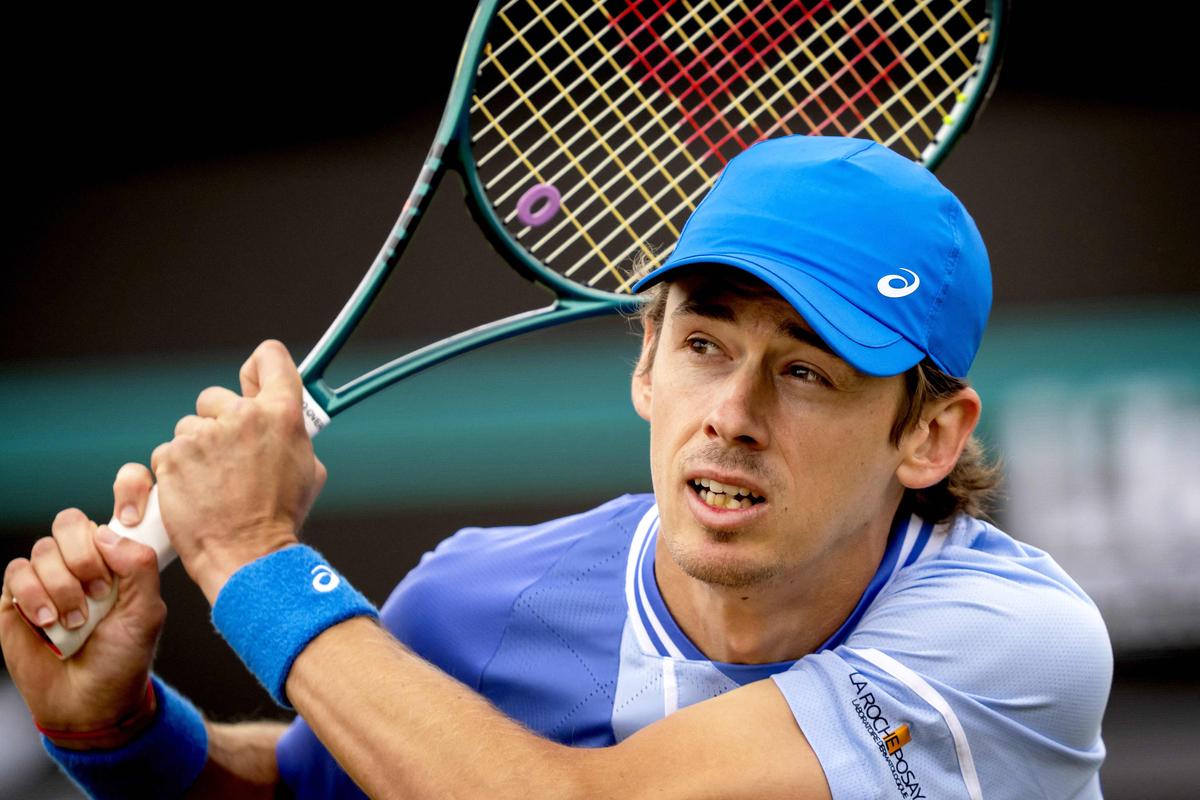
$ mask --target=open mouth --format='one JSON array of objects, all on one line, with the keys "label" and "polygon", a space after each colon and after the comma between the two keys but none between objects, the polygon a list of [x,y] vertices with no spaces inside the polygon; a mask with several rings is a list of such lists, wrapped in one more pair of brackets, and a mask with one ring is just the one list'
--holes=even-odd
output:
[{"label": "open mouth", "polygon": [[737,509],[748,509],[755,505],[765,502],[765,498],[754,493],[745,487],[723,484],[718,481],[707,478],[695,478],[688,482],[689,487],[708,505],[716,508]]}]

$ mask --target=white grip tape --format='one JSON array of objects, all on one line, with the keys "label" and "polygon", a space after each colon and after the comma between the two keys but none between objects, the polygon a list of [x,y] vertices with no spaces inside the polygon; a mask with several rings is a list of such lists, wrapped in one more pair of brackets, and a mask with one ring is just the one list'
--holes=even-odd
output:
[{"label": "white grip tape", "polygon": [[[108,526],[121,536],[132,539],[150,547],[155,551],[160,572],[177,557],[167,536],[159,507],[157,485],[151,489],[143,519],[137,526],[128,527],[114,517]],[[107,597],[97,600],[87,597],[87,620],[82,627],[72,630],[67,629],[59,622],[44,630],[45,636],[54,644],[56,654],[63,659],[70,658],[80,649],[98,623],[104,618],[114,605],[118,595],[116,581]]]},{"label": "white grip tape", "polygon": [[[109,523],[109,527],[121,536],[135,540],[152,548],[155,552],[160,572],[177,557],[171,544],[162,521],[158,498],[158,487],[154,486],[151,490],[143,519],[137,526],[127,527],[114,517]],[[87,620],[83,626],[70,631],[59,622],[43,630],[44,636],[54,645],[53,649],[60,659],[70,658],[80,649],[98,623],[104,618],[114,605],[118,595],[115,581],[109,595],[99,600],[87,597]],[[302,389],[303,414],[306,429],[310,438],[314,437],[330,422],[330,417],[312,397],[306,389]]]},{"label": "white grip tape", "polygon": [[305,387],[302,387],[302,411],[306,429],[310,438],[315,438],[330,421],[330,417],[325,411],[312,397]]}]

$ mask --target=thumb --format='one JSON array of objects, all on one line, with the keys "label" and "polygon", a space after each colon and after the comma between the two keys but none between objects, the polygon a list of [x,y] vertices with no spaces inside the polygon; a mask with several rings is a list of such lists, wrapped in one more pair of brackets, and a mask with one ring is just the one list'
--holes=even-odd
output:
[{"label": "thumb", "polygon": [[239,375],[244,397],[254,397],[259,395],[276,396],[299,399],[301,392],[301,380],[295,364],[285,346],[279,341],[269,340],[260,344],[241,368]]}]

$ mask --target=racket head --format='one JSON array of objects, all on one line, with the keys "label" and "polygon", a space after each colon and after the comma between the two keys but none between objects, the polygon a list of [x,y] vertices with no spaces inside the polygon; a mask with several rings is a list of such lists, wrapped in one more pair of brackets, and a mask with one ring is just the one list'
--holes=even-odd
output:
[{"label": "racket head", "polygon": [[[932,168],[942,160],[982,107],[999,68],[1004,0],[823,0],[813,3],[764,0],[721,3],[714,0],[483,0],[477,8],[434,143],[396,224],[368,272],[327,331],[300,366],[310,405],[327,419],[395,382],[459,354],[519,334],[565,322],[639,307],[632,284],[667,258],[688,216],[715,181],[724,163],[753,142],[778,135],[830,133],[873,138]],[[478,326],[404,355],[336,388],[324,380],[325,369],[349,338],[394,269],[441,179],[449,169],[461,174],[468,208],[495,249],[517,272],[554,293],[553,305]]]},{"label": "racket head", "polygon": [[758,140],[789,134],[846,135],[875,139],[932,169],[939,164],[981,110],[998,74],[1005,17],[1001,0],[916,0],[912,2],[701,2],[697,0],[630,0],[590,3],[561,0],[510,0],[482,5],[468,41],[455,87],[459,105],[450,147],[474,216],[498,251],[520,272],[561,296],[627,308],[637,305],[628,292],[637,279],[664,261],[688,217],[730,158]]}]

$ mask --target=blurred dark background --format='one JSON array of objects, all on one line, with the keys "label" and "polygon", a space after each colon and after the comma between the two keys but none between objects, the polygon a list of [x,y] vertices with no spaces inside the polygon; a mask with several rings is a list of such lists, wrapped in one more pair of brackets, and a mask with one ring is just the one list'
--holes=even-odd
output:
[{"label": "blurred dark background", "polygon": [[[145,458],[203,385],[236,382],[236,366],[262,337],[281,337],[298,357],[317,339],[370,261],[398,212],[433,134],[473,4],[443,2],[433,28],[404,4],[369,14],[349,7],[283,15],[234,9],[62,10],[29,16],[10,26],[3,51],[6,167],[3,310],[0,325],[0,560],[25,553],[59,507],[76,504],[107,520],[105,493],[120,462]],[[1200,706],[1200,598],[1191,578],[1200,561],[1200,276],[1192,199],[1200,165],[1200,104],[1184,26],[1164,25],[1160,15],[1098,16],[1090,4],[1016,3],[1003,73],[991,104],[938,174],[970,207],[988,243],[996,275],[993,325],[973,377],[987,402],[985,436],[1006,462],[1010,488],[999,518],[1013,534],[1050,549],[1097,599],[1111,628],[1119,661],[1105,737],[1111,754],[1103,775],[1109,798],[1194,798],[1200,777],[1178,744]],[[585,508],[618,492],[648,490],[643,429],[627,404],[624,381],[637,347],[627,322],[614,318],[554,330],[456,360],[348,413],[317,444],[333,475],[306,533],[377,602],[431,546],[463,525],[530,522]],[[397,280],[352,347],[351,362],[545,302],[489,252],[450,184],[444,184],[403,265],[431,285]],[[164,581],[171,613],[158,669],[216,719],[279,714],[210,629],[203,597],[175,570]],[[0,681],[0,796],[71,796],[40,762],[10,688]]]}]

